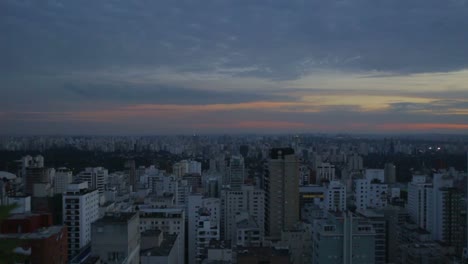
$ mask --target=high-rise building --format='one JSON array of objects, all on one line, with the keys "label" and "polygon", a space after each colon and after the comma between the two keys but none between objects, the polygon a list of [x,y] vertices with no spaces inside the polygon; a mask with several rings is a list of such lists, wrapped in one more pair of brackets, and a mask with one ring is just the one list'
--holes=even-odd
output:
[{"label": "high-rise building", "polygon": [[184,254],[185,250],[185,236],[186,232],[185,225],[185,210],[177,208],[149,208],[144,206],[139,208],[140,220],[140,231],[143,232],[151,230],[159,230],[170,235],[176,235],[177,252],[178,258],[177,257],[178,262],[174,264],[184,264],[185,262]]},{"label": "high-rise building", "polygon": [[387,206],[388,186],[384,181],[384,170],[366,169],[366,174],[364,179],[354,179],[354,199],[356,208],[362,210],[369,208],[383,208]]},{"label": "high-rise building", "polygon": [[135,192],[137,189],[137,177],[135,161],[133,160],[129,160],[125,162],[125,164],[126,172],[128,176],[128,180],[129,186],[130,186],[132,191]]},{"label": "high-rise building", "polygon": [[461,212],[463,208],[463,194],[459,189],[452,187],[443,187],[439,189],[441,196],[438,202],[442,210],[435,212],[435,218],[434,229],[438,230],[436,240],[439,240],[455,248],[456,256],[461,256],[464,245],[463,236],[461,232],[463,229],[461,222]]},{"label": "high-rise building", "polygon": [[396,182],[396,166],[392,163],[386,163],[384,169],[385,178],[385,182],[389,184],[392,184]]},{"label": "high-rise building", "polygon": [[323,209],[324,209],[328,211],[345,211],[346,209],[346,189],[344,185],[339,181],[332,181],[325,185],[326,186]]},{"label": "high-rise building", "polygon": [[295,156],[293,148],[275,148],[270,151],[270,155],[264,177],[264,184],[266,196],[265,217],[265,235],[271,239],[276,240],[281,238],[281,231],[286,230],[291,230],[299,220],[299,168],[300,164],[299,159]]},{"label": "high-rise building", "polygon": [[375,263],[375,238],[376,234],[374,228],[371,223],[362,218],[356,216],[349,212],[347,213],[329,213],[325,219],[320,219],[315,221],[313,227],[313,252],[312,263],[316,264],[327,263],[337,263],[354,264],[352,263],[368,264]]},{"label": "high-rise building", "polygon": [[426,183],[426,175],[414,175],[412,181],[408,185],[408,204],[407,208],[412,220],[421,228],[428,230],[430,229],[432,222],[432,218],[429,209],[428,204],[430,204],[432,189],[432,183]]},{"label": "high-rise building", "polygon": [[42,167],[27,167],[25,171],[26,171],[25,180],[25,191],[24,189],[25,194],[30,195],[34,195],[34,186],[35,184],[44,183],[48,183],[47,170],[46,168]]},{"label": "high-rise building", "polygon": [[140,241],[139,218],[138,213],[131,213],[117,212],[115,213],[108,213],[102,218],[91,224],[92,228],[91,255],[98,256],[103,263],[140,264]]},{"label": "high-rise building", "polygon": [[335,167],[333,164],[327,163],[322,163],[318,165],[316,171],[316,184],[319,184],[324,181],[331,181],[335,180]]},{"label": "high-rise building", "polygon": [[100,195],[104,194],[105,189],[105,185],[108,177],[108,170],[104,168],[100,167],[96,167],[94,168],[87,168],[83,171],[81,172],[77,175],[80,180],[80,181],[84,181],[88,182],[88,185],[90,189],[96,189],[98,190]]},{"label": "high-rise building", "polygon": [[97,190],[88,189],[88,182],[81,182],[83,183],[70,184],[66,193],[65,192],[62,199],[63,213],[63,220],[68,229],[68,249],[69,257],[71,258],[81,251],[79,250],[91,242],[91,224],[99,218],[99,195]]},{"label": "high-rise building", "polygon": [[347,167],[349,171],[359,171],[363,169],[363,158],[357,154],[355,152],[354,154],[349,156],[348,159],[347,163]]},{"label": "high-rise building", "polygon": [[68,186],[72,181],[72,171],[66,168],[62,167],[56,170],[54,184],[54,193],[59,194],[61,194],[67,191],[68,187]]},{"label": "high-rise building", "polygon": [[[224,190],[222,193],[221,203],[222,207],[221,210],[221,232],[223,240],[232,241],[235,234],[233,231],[236,224],[236,215],[243,213],[247,213],[259,227],[264,227],[265,207],[265,193],[263,190],[254,188],[254,186],[250,186],[244,185],[240,191]],[[260,235],[263,240],[264,230],[261,230]]]},{"label": "high-rise building", "polygon": [[245,172],[244,164],[244,160],[242,156],[232,156],[229,163],[229,185],[232,191],[233,190],[240,190],[244,182]]},{"label": "high-rise building", "polygon": [[183,160],[179,162],[178,162],[173,165],[173,174],[178,178],[183,176],[186,174],[201,174],[201,163],[197,161],[191,160]]},{"label": "high-rise building", "polygon": [[375,237],[375,264],[383,264],[388,263],[387,258],[387,251],[388,253],[387,244],[387,224],[384,211],[380,211],[375,209],[366,209],[364,210],[357,210],[358,215],[364,218],[371,223],[375,231],[376,236]]},{"label": "high-rise building", "polygon": [[211,240],[220,240],[220,207],[221,203],[219,198],[205,198],[201,195],[191,195],[188,200],[188,256],[189,264],[197,264],[202,262],[207,256],[207,247]]}]

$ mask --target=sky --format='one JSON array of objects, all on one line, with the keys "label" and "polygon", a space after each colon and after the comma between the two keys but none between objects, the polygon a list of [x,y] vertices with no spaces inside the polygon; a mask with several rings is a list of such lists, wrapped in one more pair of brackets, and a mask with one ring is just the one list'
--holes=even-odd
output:
[{"label": "sky", "polygon": [[239,133],[468,133],[468,0],[214,0],[87,0],[73,1],[1,0],[0,8],[0,134],[150,134]]}]

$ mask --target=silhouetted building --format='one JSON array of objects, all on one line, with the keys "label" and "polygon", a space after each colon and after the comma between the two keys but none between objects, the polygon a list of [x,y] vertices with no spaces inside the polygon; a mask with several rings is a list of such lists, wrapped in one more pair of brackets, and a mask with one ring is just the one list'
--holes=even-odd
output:
[{"label": "silhouetted building", "polygon": [[276,240],[281,238],[281,231],[292,229],[299,220],[299,167],[300,163],[298,159],[294,154],[294,150],[290,148],[275,148],[270,151],[270,156],[264,178],[265,195],[266,199],[265,212],[265,235],[271,239]]}]

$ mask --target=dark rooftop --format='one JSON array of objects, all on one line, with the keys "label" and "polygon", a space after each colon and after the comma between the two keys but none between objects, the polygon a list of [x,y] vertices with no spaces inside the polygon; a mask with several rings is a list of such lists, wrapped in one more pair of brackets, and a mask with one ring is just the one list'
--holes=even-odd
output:
[{"label": "dark rooftop", "polygon": [[271,257],[278,256],[289,256],[289,250],[285,249],[278,249],[271,247],[238,247],[237,252],[238,256],[260,256],[258,257],[267,256],[273,256]]},{"label": "dark rooftop", "polygon": [[142,237],[146,237],[159,236],[160,235],[162,231],[158,229],[148,229],[150,230],[146,230],[142,232],[141,231],[141,235]]},{"label": "dark rooftop", "polygon": [[128,213],[126,212],[121,212],[117,213],[106,213],[104,217],[96,221],[96,223],[118,223],[116,222],[126,223],[131,219],[137,215],[137,213],[135,212]]},{"label": "dark rooftop", "polygon": [[177,239],[178,234],[165,234],[165,237],[163,241],[159,247],[154,247],[140,252],[140,256],[168,256],[170,253]]}]

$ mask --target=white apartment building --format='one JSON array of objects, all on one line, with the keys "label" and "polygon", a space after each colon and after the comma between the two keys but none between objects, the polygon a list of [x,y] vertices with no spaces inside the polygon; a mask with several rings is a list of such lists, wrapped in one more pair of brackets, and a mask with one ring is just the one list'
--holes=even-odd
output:
[{"label": "white apartment building", "polygon": [[[234,235],[235,237],[234,229],[236,225],[235,217],[241,213],[247,213],[251,216],[258,226],[263,227],[265,223],[265,193],[262,189],[257,189],[253,186],[244,185],[240,191],[236,191],[226,190],[222,192],[221,204],[222,204],[221,216],[222,230],[222,238],[225,240],[232,241]],[[262,227],[260,235],[263,239],[264,231]]]},{"label": "white apartment building", "polygon": [[331,181],[335,180],[335,166],[329,163],[322,163],[317,166],[316,176],[317,175],[316,179],[316,183],[320,183],[323,181]]},{"label": "white apartment building", "polygon": [[229,163],[228,172],[227,170],[229,182],[228,183],[232,191],[233,190],[240,190],[244,182],[245,172],[244,164],[244,160],[242,156],[232,156]]},{"label": "white apartment building", "polygon": [[426,183],[426,175],[414,175],[412,181],[408,185],[408,201],[407,208],[410,216],[412,220],[416,222],[419,227],[427,230],[431,229],[432,221],[431,212],[429,206],[427,205],[432,204],[432,183]]},{"label": "white apartment building", "polygon": [[92,190],[88,188],[88,182],[81,182],[83,183],[70,184],[67,191],[63,196],[63,222],[68,228],[68,250],[70,258],[80,252],[80,249],[87,245],[91,240],[91,224],[99,218],[99,194],[97,190]]},{"label": "white apartment building", "polygon": [[177,234],[177,241],[174,243],[178,243],[178,247],[179,252],[177,252],[179,264],[184,264],[185,262],[184,254],[185,250],[185,210],[177,208],[151,208],[142,206],[139,208],[140,222],[140,233],[149,230],[159,230],[166,233],[171,234],[169,235]]},{"label": "white apartment building", "polygon": [[57,169],[55,173],[54,188],[54,193],[57,194],[61,194],[67,191],[68,187],[68,185],[72,182],[73,178],[72,171],[64,167],[62,167]]},{"label": "white apartment building", "polygon": [[331,181],[330,183],[326,185],[326,189],[325,191],[324,198],[323,209],[327,211],[345,211],[346,209],[346,190],[345,185],[344,185],[339,181]]},{"label": "white apartment building", "polygon": [[98,190],[100,195],[104,194],[105,186],[107,181],[108,175],[108,170],[102,167],[97,167],[93,168],[86,168],[85,170],[81,172],[77,175],[80,180],[88,182],[88,185],[90,189],[96,189]]},{"label": "white apartment building", "polygon": [[173,165],[173,173],[176,177],[180,178],[186,174],[191,174],[193,173],[202,175],[201,174],[201,163],[193,160],[183,160],[179,162],[178,162]]},{"label": "white apartment building", "polygon": [[383,208],[387,206],[388,189],[388,185],[384,181],[384,170],[376,169],[366,169],[364,179],[355,179],[354,182],[353,190],[355,206],[360,210],[363,210],[369,208]]},{"label": "white apartment building", "polygon": [[188,201],[188,250],[189,264],[196,264],[201,263],[205,255],[203,253],[203,247],[207,245],[204,241],[214,239],[219,240],[220,235],[219,232],[220,230],[221,202],[219,198],[205,198],[201,195],[190,195]]}]

